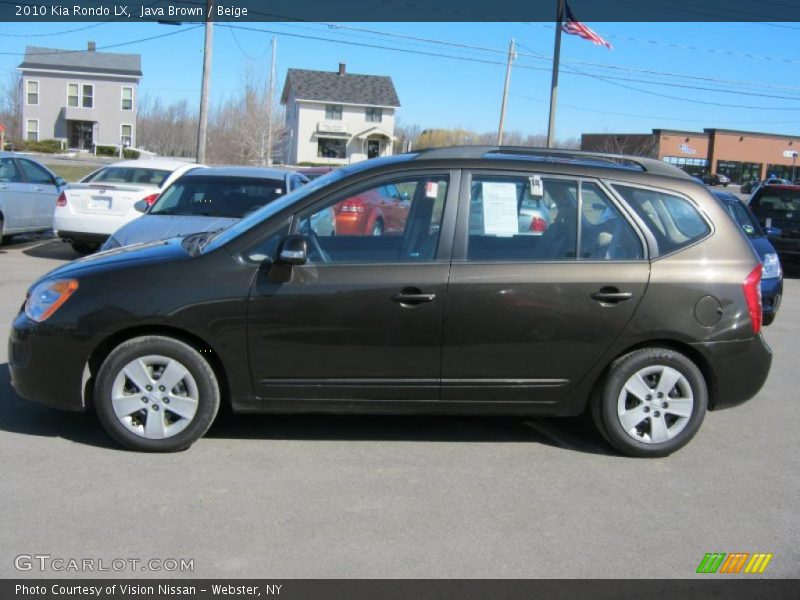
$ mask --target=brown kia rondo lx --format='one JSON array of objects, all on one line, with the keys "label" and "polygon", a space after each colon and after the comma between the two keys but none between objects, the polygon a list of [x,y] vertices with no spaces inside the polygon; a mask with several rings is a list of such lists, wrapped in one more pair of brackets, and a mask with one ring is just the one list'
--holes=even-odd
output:
[{"label": "brown kia rondo lx", "polygon": [[[33,283],[8,341],[12,383],[21,396],[65,409],[82,410],[92,406],[110,435],[129,448],[150,451],[184,450],[207,431],[223,402],[236,412],[521,415],[576,415],[588,410],[607,441],[624,454],[645,457],[665,456],[686,444],[697,432],[707,411],[733,406],[752,398],[763,385],[771,366],[771,352],[761,336],[760,262],[738,227],[708,191],[677,168],[653,159],[503,146],[431,149],[342,167],[263,207],[225,230],[114,249],[64,265]],[[390,185],[409,203],[403,222],[397,229],[322,236],[311,225],[319,212]],[[520,212],[535,204],[542,224],[534,233]]]}]

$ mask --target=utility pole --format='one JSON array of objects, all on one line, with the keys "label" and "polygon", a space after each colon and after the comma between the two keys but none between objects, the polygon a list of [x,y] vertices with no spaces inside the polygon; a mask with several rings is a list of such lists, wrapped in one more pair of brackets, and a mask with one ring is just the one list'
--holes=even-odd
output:
[{"label": "utility pole", "polygon": [[554,55],[552,70],[552,78],[549,117],[547,139],[547,148],[551,148],[554,146],[555,130],[555,120],[560,57],[561,33],[561,26],[563,21],[565,0],[558,0],[557,19],[555,34]]},{"label": "utility pole", "polygon": [[512,37],[510,43],[508,52],[507,67],[503,92],[497,139],[497,144],[498,146],[502,145],[503,138],[504,122],[511,75],[512,63],[515,58],[515,41]]},{"label": "utility pole", "polygon": [[269,82],[268,106],[267,143],[267,166],[273,166],[272,152],[273,148],[273,119],[274,97],[275,76],[276,64],[276,51],[277,39],[274,35],[272,38],[272,47],[271,66]]},{"label": "utility pole", "polygon": [[201,92],[196,160],[199,165],[205,163],[206,145],[208,118],[208,100],[210,84],[213,37],[213,24],[211,20],[213,8],[213,0],[207,0],[207,8],[205,26],[205,38],[202,79]]}]

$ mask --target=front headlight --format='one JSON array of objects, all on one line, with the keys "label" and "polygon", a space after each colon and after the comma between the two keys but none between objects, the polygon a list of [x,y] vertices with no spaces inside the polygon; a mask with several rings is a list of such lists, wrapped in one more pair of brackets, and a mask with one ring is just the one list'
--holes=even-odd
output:
[{"label": "front headlight", "polygon": [[778,255],[774,253],[765,255],[763,263],[762,279],[777,278],[781,276],[781,266],[779,260]]},{"label": "front headlight", "polygon": [[36,322],[43,322],[53,314],[74,292],[78,287],[78,281],[73,279],[67,280],[59,280],[57,279],[44,281],[35,286],[28,295],[25,305],[25,314],[32,320]]}]

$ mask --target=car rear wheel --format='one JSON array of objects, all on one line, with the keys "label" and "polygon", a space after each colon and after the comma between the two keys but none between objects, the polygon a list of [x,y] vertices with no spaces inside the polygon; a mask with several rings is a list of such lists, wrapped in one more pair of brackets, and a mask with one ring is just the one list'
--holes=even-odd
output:
[{"label": "car rear wheel", "polygon": [[159,336],[146,336],[132,339],[121,344],[110,353],[99,370],[95,387],[95,409],[104,427],[113,438],[126,447],[138,450],[157,452],[182,451],[205,434],[216,416],[220,402],[219,386],[213,370],[204,358],[193,347],[172,338]]},{"label": "car rear wheel", "polygon": [[384,225],[382,220],[378,219],[374,223],[371,234],[373,236],[382,236],[384,231]]},{"label": "car rear wheel", "polygon": [[0,245],[2,245],[4,240],[3,232],[4,228],[4,221],[1,217],[0,220]]},{"label": "car rear wheel", "polygon": [[707,407],[707,387],[702,373],[692,361],[681,353],[665,348],[648,348],[635,351],[621,357],[613,363],[592,408],[594,421],[601,433],[615,448],[628,455],[638,457],[661,457],[669,455],[689,442],[701,426]]},{"label": "car rear wheel", "polygon": [[95,252],[100,248],[100,244],[88,242],[71,242],[71,246],[75,252],[82,255],[86,255],[91,254]]},{"label": "car rear wheel", "polygon": [[768,326],[772,324],[774,322],[776,315],[776,313],[767,313],[769,314],[764,314],[762,317],[762,321],[764,326]]}]

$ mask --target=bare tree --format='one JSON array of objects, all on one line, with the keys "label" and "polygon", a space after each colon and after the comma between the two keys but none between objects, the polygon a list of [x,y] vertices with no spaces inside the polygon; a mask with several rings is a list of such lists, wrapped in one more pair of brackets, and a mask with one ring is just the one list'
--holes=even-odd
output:
[{"label": "bare tree", "polygon": [[11,71],[0,86],[0,123],[5,126],[6,134],[7,139],[23,138],[22,123],[22,80],[21,73],[17,71]]},{"label": "bare tree", "polygon": [[177,101],[170,104],[164,104],[159,97],[152,98],[147,92],[140,96],[137,108],[137,146],[143,149],[157,153],[163,156],[188,157],[194,156],[196,147],[197,123],[198,116],[196,111],[190,108],[186,100]]}]

